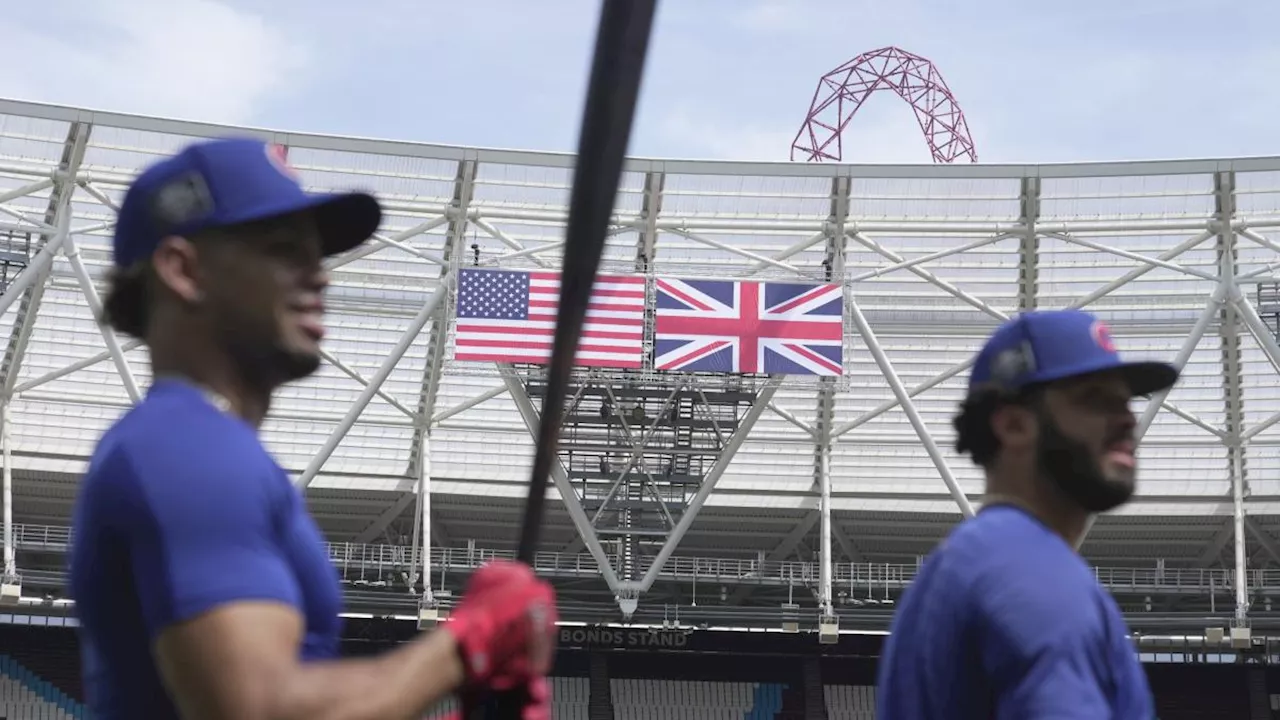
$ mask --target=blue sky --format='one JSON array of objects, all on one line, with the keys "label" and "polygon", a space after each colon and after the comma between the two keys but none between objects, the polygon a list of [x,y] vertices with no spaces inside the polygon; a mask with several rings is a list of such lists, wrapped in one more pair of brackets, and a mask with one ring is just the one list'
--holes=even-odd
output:
[{"label": "blue sky", "polygon": [[[1073,0],[1069,3],[1020,0],[897,0],[897,4],[851,0],[662,0],[633,141],[632,155],[784,160],[821,75],[864,51],[893,44],[933,60],[964,109],[982,161],[997,162],[1098,160],[1280,154],[1280,44],[1274,43],[1280,5],[1266,0]],[[407,0],[44,0],[12,4],[0,18],[10,68],[0,74],[0,96],[124,111],[301,130],[457,144],[551,150],[574,149],[599,0],[476,0],[472,3]],[[845,160],[866,162],[928,162],[928,149],[905,102],[881,92],[854,119],[845,137]]]}]

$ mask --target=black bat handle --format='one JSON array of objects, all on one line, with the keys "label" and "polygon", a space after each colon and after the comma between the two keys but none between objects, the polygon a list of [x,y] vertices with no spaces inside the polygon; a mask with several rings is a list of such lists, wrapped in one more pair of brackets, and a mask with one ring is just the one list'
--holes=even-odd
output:
[{"label": "black bat handle", "polygon": [[519,720],[525,701],[525,696],[523,692],[515,691],[505,691],[497,693],[487,693],[479,697],[470,705],[464,704],[464,720]]},{"label": "black bat handle", "polygon": [[[556,334],[541,417],[533,471],[526,503],[517,555],[518,559],[532,565],[538,546],[547,482],[556,453],[563,402],[588,305],[589,297],[603,252],[610,215],[614,207],[641,82],[657,0],[604,0],[592,63],[571,192]],[[519,720],[528,698],[526,690],[493,693],[477,699],[475,707],[464,707],[465,720]]]}]

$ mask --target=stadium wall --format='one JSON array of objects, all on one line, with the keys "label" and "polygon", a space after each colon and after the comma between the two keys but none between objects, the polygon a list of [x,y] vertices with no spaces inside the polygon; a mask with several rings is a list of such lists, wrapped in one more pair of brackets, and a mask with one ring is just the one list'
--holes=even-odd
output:
[{"label": "stadium wall", "polygon": [[[686,634],[691,640],[678,647],[674,643],[612,642],[583,643],[572,640],[560,648],[552,673],[567,696],[563,716],[586,719],[588,702],[596,702],[601,686],[593,680],[592,672],[603,672],[611,697],[603,704],[616,720],[645,716],[637,707],[658,705],[666,708],[664,718],[710,718],[706,711],[712,702],[732,705],[725,716],[750,720],[793,720],[848,717],[872,698],[881,637],[851,636],[834,645],[819,645],[810,634],[726,633]],[[1163,720],[1251,720],[1259,709],[1269,715],[1280,697],[1280,667],[1251,664],[1192,663],[1184,661],[1145,663]],[[31,687],[39,687],[50,707],[66,713],[56,717],[78,717],[84,696],[79,674],[78,641],[74,628],[0,625],[0,645],[11,659],[1,669],[11,669]],[[375,653],[414,635],[413,623],[386,621],[353,621],[343,648],[349,657]],[[689,699],[684,706],[676,707],[681,697]],[[818,688],[807,687],[816,679]]]}]

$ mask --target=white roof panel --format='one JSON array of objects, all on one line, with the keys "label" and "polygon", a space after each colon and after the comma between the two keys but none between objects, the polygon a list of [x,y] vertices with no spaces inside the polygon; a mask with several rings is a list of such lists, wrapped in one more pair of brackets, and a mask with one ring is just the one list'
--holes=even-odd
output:
[{"label": "white roof panel", "polygon": [[[1264,426],[1280,402],[1274,338],[1260,344],[1242,320],[1235,324],[1238,361],[1224,350],[1224,313],[1215,313],[1194,346],[1186,341],[1215,290],[1221,266],[1215,172],[1235,170],[1236,273],[1267,279],[1280,256],[1271,235],[1280,224],[1280,158],[1029,166],[859,166],[632,160],[624,176],[604,265],[608,272],[637,272],[637,247],[656,243],[651,273],[676,276],[824,279],[834,190],[848,182],[843,281],[876,336],[873,343],[846,317],[845,375],[834,382],[834,427],[842,430],[831,451],[833,505],[840,509],[894,512],[955,512],[936,463],[944,462],[967,495],[981,495],[981,474],[953,451],[952,417],[964,392],[967,370],[936,379],[968,361],[994,325],[1023,306],[1066,307],[1082,302],[1105,317],[1127,355],[1172,360],[1187,346],[1185,377],[1157,413],[1143,444],[1141,499],[1123,513],[1176,515],[1229,512],[1228,428]],[[372,190],[387,208],[379,243],[337,262],[329,298],[331,336],[325,348],[343,367],[326,363],[316,376],[283,390],[265,430],[268,444],[288,470],[300,474],[325,444],[452,266],[557,267],[572,176],[571,156],[483,150],[212,126],[0,101],[0,197],[0,251],[39,237],[58,187],[73,194],[65,220],[90,276],[97,283],[107,267],[111,222],[125,184],[140,167],[200,136],[245,132],[283,142],[309,188]],[[15,466],[27,470],[78,472],[98,433],[131,403],[69,260],[55,259],[13,384],[23,391],[12,407]],[[450,342],[441,360],[430,443],[430,470],[437,492],[519,498],[533,451],[531,438],[495,367],[454,361]],[[815,425],[819,382],[790,377],[731,462],[708,505],[805,509],[815,505],[814,437],[796,424]],[[314,486],[384,490],[408,487],[420,395],[432,368],[429,324],[412,342],[375,397],[324,465]],[[1280,422],[1251,435],[1245,456],[1252,503],[1259,508],[1280,502]],[[920,389],[911,401],[942,454],[931,459],[873,355],[878,346],[907,390]],[[74,185],[58,174],[73,120],[92,126]],[[1241,282],[1240,291],[1274,329],[1280,308],[1259,307],[1258,284]],[[135,348],[123,354],[140,388],[149,382],[145,353]],[[0,342],[9,347],[21,303],[13,303],[0,323]],[[1229,411],[1228,396],[1238,384],[1244,402],[1238,418]],[[461,226],[456,249],[447,252],[449,228]],[[473,162],[475,179],[468,189],[459,180]],[[37,384],[79,362],[87,366]]]}]

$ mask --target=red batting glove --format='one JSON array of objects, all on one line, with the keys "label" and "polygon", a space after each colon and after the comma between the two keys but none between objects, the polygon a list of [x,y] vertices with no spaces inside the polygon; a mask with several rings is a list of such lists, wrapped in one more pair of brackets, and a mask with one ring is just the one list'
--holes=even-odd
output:
[{"label": "red batting glove", "polygon": [[525,689],[526,700],[521,713],[520,720],[552,720],[551,706],[552,700],[550,686],[545,677],[537,677],[527,683]]},{"label": "red batting glove", "polygon": [[549,671],[554,650],[557,615],[554,591],[549,584],[537,578],[527,565],[509,561],[492,561],[473,574],[461,601],[443,628],[454,636],[466,672],[465,687],[498,690],[517,688]]}]

